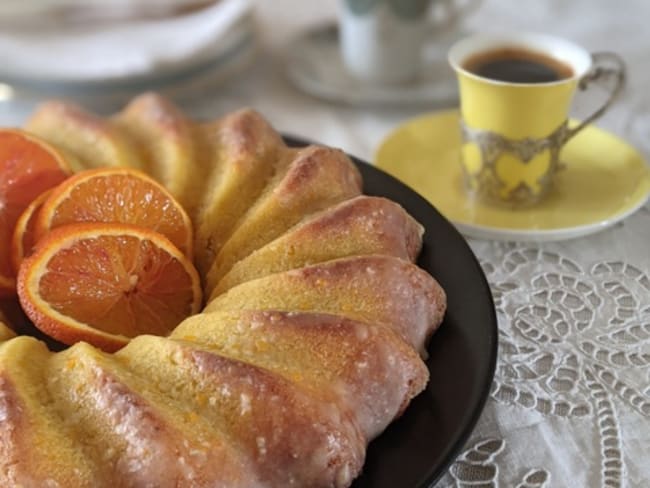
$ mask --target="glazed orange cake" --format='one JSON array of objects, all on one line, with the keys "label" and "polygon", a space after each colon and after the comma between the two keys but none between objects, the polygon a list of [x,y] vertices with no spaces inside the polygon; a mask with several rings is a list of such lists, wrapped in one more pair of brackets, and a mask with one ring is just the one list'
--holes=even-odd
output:
[{"label": "glazed orange cake", "polygon": [[[77,487],[347,487],[362,471],[367,444],[401,414],[427,383],[429,373],[422,359],[429,339],[442,320],[446,304],[445,294],[434,278],[415,264],[422,242],[423,228],[394,201],[362,195],[362,180],[356,167],[342,151],[322,146],[287,147],[279,134],[255,111],[244,109],[207,123],[194,122],[157,94],[144,94],[113,117],[101,118],[64,102],[47,102],[29,120],[24,129],[62,154],[72,172],[115,166],[140,170],[158,182],[188,215],[193,235],[189,249],[167,252],[164,259],[193,263],[200,289],[187,300],[203,300],[163,332],[147,329],[139,314],[129,334],[126,319],[118,324],[101,324],[116,341],[111,353],[94,346],[92,331],[79,324],[77,337],[61,352],[51,352],[43,342],[26,335],[15,337],[3,325],[0,331],[0,486]],[[19,261],[17,282],[24,309],[33,302],[32,287],[41,290],[41,301],[55,300],[43,290],[56,258],[62,260],[82,234],[99,242],[88,226],[52,230],[55,212],[65,207],[49,195],[50,217],[37,213],[34,255]],[[173,243],[166,237],[154,237],[123,224],[123,243],[104,254],[125,253],[133,238],[165,252]],[[56,313],[74,316],[86,299],[76,285],[77,275],[55,293],[79,293]],[[67,179],[68,194],[83,182]],[[167,303],[148,307],[154,317]],[[127,293],[139,293],[137,278]],[[149,223],[158,236],[158,222]]]}]

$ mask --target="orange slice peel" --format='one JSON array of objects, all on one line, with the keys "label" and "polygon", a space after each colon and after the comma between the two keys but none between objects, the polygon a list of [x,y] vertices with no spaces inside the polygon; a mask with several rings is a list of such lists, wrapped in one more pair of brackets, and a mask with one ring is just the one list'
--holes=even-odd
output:
[{"label": "orange slice peel", "polygon": [[13,267],[16,274],[18,273],[20,265],[24,258],[31,254],[36,243],[35,228],[36,218],[44,202],[48,197],[51,190],[48,190],[33,200],[20,216],[15,226],[11,243],[11,258]]},{"label": "orange slice peel", "polygon": [[133,337],[143,334],[167,335],[186,317],[200,311],[202,295],[198,273],[188,258],[165,237],[157,232],[125,224],[82,223],[64,226],[53,230],[40,240],[34,253],[21,264],[17,282],[18,294],[22,307],[37,328],[60,342],[71,344],[84,340],[108,352],[118,350]]},{"label": "orange slice peel", "polygon": [[15,225],[22,213],[35,198],[45,191],[57,185],[67,178],[71,172],[68,164],[59,150],[36,137],[18,129],[0,129],[0,296],[8,296],[15,295],[15,273],[11,258],[11,243]]},{"label": "orange slice peel", "polygon": [[35,225],[36,238],[40,239],[49,231],[68,224],[84,222],[96,222],[130,224],[146,228],[162,234],[191,259],[193,236],[192,224],[189,217],[183,208],[164,187],[141,171],[130,168],[112,167],[89,170],[78,173],[53,190],[50,196],[43,205]]}]

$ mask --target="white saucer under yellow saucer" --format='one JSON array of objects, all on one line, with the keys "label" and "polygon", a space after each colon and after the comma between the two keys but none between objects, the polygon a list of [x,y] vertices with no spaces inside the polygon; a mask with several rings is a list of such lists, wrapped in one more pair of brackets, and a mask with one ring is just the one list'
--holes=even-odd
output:
[{"label": "white saucer under yellow saucer", "polygon": [[562,151],[561,158],[566,166],[557,176],[556,184],[546,199],[534,207],[515,210],[483,203],[469,197],[465,191],[459,159],[460,141],[458,111],[450,110],[426,115],[406,122],[387,137],[378,150],[375,160],[376,165],[401,180],[426,198],[464,234],[473,237],[502,240],[543,241],[567,239],[592,233],[610,226],[631,214],[645,203],[650,193],[650,169],[640,154],[622,139],[594,126],[588,127],[572,139]]},{"label": "white saucer under yellow saucer", "polygon": [[460,30],[426,38],[422,51],[422,70],[417,79],[410,83],[394,85],[373,85],[354,79],[346,70],[340,54],[338,26],[333,23],[327,23],[307,30],[291,41],[286,51],[286,71],[289,79],[296,87],[309,94],[330,101],[357,106],[397,106],[414,105],[430,107],[450,107],[456,103],[458,95],[456,77],[447,60],[447,51],[454,42],[466,34]]}]

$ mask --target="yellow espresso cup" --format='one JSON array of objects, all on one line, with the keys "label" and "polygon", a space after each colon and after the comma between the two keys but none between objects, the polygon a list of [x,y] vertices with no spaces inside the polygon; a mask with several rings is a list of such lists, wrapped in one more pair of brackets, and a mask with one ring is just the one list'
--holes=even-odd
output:
[{"label": "yellow espresso cup", "polygon": [[[551,190],[554,178],[560,167],[560,152],[563,145],[585,126],[603,114],[623,86],[625,66],[617,55],[610,53],[590,53],[574,43],[548,35],[529,33],[512,33],[508,34],[478,34],[457,42],[449,51],[449,61],[457,74],[459,83],[462,139],[461,160],[469,192],[490,203],[505,204],[513,208],[529,206],[539,201]],[[585,89],[593,81],[603,82],[609,91],[608,98],[598,110],[575,127],[569,127],[568,116],[577,88]]]}]

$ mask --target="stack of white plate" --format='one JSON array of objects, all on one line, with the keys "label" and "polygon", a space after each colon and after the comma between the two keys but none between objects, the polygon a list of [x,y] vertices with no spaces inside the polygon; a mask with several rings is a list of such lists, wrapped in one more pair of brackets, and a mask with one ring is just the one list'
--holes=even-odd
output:
[{"label": "stack of white plate", "polygon": [[173,95],[220,82],[247,65],[254,56],[256,44],[252,8],[250,0],[136,0],[109,2],[90,0],[41,0],[34,2],[19,0],[3,0],[0,6],[0,101],[61,96],[89,102],[95,106],[113,102],[118,103],[138,92],[155,89]]}]

